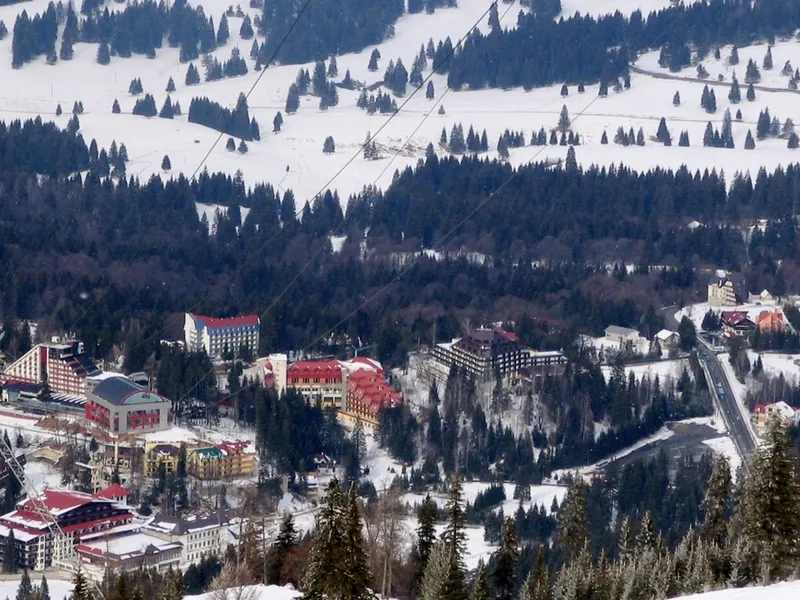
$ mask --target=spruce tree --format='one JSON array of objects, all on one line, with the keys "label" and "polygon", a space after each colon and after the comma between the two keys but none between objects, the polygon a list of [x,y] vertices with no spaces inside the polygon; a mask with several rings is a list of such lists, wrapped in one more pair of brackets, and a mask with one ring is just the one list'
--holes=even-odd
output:
[{"label": "spruce tree", "polygon": [[679,91],[676,91],[673,97],[673,105],[676,106],[680,106],[680,95]]},{"label": "spruce tree", "polygon": [[732,48],[730,57],[729,58],[729,64],[733,66],[739,64],[739,58],[738,49],[736,45],[735,44]]},{"label": "spruce tree", "polygon": [[244,16],[246,17],[243,18],[239,33],[241,39],[246,40],[252,39],[254,35],[254,31],[251,20],[248,14]]},{"label": "spruce tree", "polygon": [[13,529],[9,529],[9,534],[6,538],[4,546],[3,561],[3,573],[13,574],[17,572],[17,555],[15,538]]},{"label": "spruce tree", "polygon": [[281,127],[283,123],[283,119],[282,115],[280,111],[278,111],[275,116],[273,120],[273,133],[281,132]]},{"label": "spruce tree", "polygon": [[753,548],[761,561],[764,584],[786,577],[797,569],[800,557],[800,513],[796,510],[800,503],[800,483],[797,478],[795,461],[792,455],[792,444],[785,426],[776,418],[772,418],[767,425],[763,443],[758,447],[752,459],[746,481],[742,505],[743,515],[743,537]]},{"label": "spruce tree", "polygon": [[746,140],[744,146],[745,149],[754,149],[755,147],[755,142],[753,138],[752,134],[750,130],[748,130]]},{"label": "spruce tree", "polygon": [[300,100],[298,86],[294,83],[290,85],[287,95],[287,98],[285,106],[285,111],[289,114],[294,114],[299,108]]},{"label": "spruce tree", "polygon": [[282,579],[281,573],[284,565],[290,554],[294,549],[297,544],[297,533],[291,513],[285,513],[282,519],[280,529],[267,558],[267,579],[266,583],[269,585],[282,585],[285,583]]},{"label": "spruce tree", "polygon": [[637,548],[640,553],[649,550],[651,551],[655,549],[656,543],[656,537],[655,524],[652,513],[646,510],[640,525],[636,541]]},{"label": "spruce tree", "polygon": [[662,117],[659,123],[656,135],[656,139],[664,144],[666,141],[669,137],[669,131],[667,127],[666,122],[664,117]]},{"label": "spruce tree", "polygon": [[500,548],[494,554],[492,577],[493,588],[496,593],[497,600],[511,600],[515,585],[517,566],[519,558],[519,545],[516,527],[513,519],[508,517],[502,525]]},{"label": "spruce tree", "polygon": [[504,136],[501,135],[498,141],[497,147],[498,157],[503,160],[507,160],[509,157],[509,151],[507,142]]},{"label": "spruce tree", "polygon": [[227,22],[227,17],[224,12],[220,20],[219,25],[216,36],[216,44],[219,46],[225,45],[230,37],[228,21]]},{"label": "spruce tree", "polygon": [[466,515],[464,511],[463,486],[460,476],[456,474],[451,477],[449,497],[445,507],[444,513],[448,521],[442,534],[441,538],[445,545],[448,554],[449,562],[447,573],[442,591],[442,600],[466,600],[467,595],[464,577],[463,557],[466,550]]},{"label": "spruce tree", "polygon": [[688,132],[684,130],[685,131],[682,131],[679,137],[679,147],[689,147],[690,145],[689,137]]},{"label": "spruce tree", "polygon": [[561,113],[560,114],[557,128],[562,132],[569,130],[571,126],[571,123],[568,110],[566,105],[562,105]]},{"label": "spruce tree", "polygon": [[170,77],[167,84],[166,89],[167,93],[174,93],[176,89],[174,81],[172,77]]},{"label": "spruce tree", "polygon": [[362,524],[360,516],[359,503],[355,485],[351,485],[347,500],[346,512],[344,516],[344,536],[345,540],[344,567],[344,577],[346,584],[341,597],[350,600],[373,600],[374,596],[371,590],[372,578],[368,558],[362,533]]},{"label": "spruce tree", "polygon": [[469,600],[490,600],[492,598],[484,564],[482,560],[480,560],[478,566],[472,585],[469,597]]},{"label": "spruce tree", "polygon": [[608,144],[608,141],[607,132],[604,130],[601,137],[601,144],[606,145]]},{"label": "spruce tree", "polygon": [[27,568],[23,570],[22,577],[18,586],[16,596],[16,600],[30,600],[32,596],[33,592],[33,588],[28,570]]},{"label": "spruce tree", "polygon": [[741,93],[738,81],[734,72],[733,76],[732,83],[728,96],[729,101],[735,104],[741,102]]},{"label": "spruce tree", "polygon": [[700,530],[700,534],[707,543],[714,544],[724,547],[727,540],[728,521],[732,498],[731,493],[731,477],[730,464],[726,456],[722,455],[715,459],[713,469],[705,496],[701,506],[704,517],[703,523]]},{"label": "spruce tree", "polygon": [[200,77],[198,69],[194,65],[194,64],[190,62],[185,79],[185,85],[189,86],[199,84],[200,82]]},{"label": "spruce tree", "polygon": [[368,70],[373,72],[378,70],[378,61],[380,57],[380,52],[376,47],[372,52],[369,61],[368,66]]},{"label": "spruce tree", "polygon": [[558,521],[555,536],[558,545],[565,552],[567,557],[576,557],[583,547],[588,537],[588,530],[586,510],[586,486],[582,479],[578,478],[570,487],[567,496],[558,513]]},{"label": "spruce tree", "polygon": [[117,99],[115,99],[113,104],[112,107],[112,113],[115,114],[120,114],[121,110],[120,106]]},{"label": "spruce tree", "polygon": [[61,116],[62,113],[63,115],[63,111],[60,103],[58,104],[55,112],[56,116]]},{"label": "spruce tree", "polygon": [[745,81],[746,83],[751,84],[759,82],[761,78],[759,70],[757,66],[754,61],[750,59],[746,68]]},{"label": "spruce tree", "polygon": [[90,585],[82,571],[79,567],[73,580],[73,591],[70,600],[92,600],[92,594],[90,590]]},{"label": "spruce tree", "polygon": [[172,119],[174,115],[173,107],[169,94],[166,98],[158,115],[161,118]]},{"label": "spruce tree", "polygon": [[335,56],[331,56],[328,65],[327,75],[330,79],[338,76],[338,67],[337,62]]},{"label": "spruce tree", "polygon": [[323,148],[323,153],[330,154],[335,152],[335,144],[334,140],[332,136],[327,136],[324,141]]},{"label": "spruce tree", "polygon": [[769,46],[762,62],[762,67],[766,70],[773,70],[773,59],[772,55],[771,46]]},{"label": "spruce tree", "polygon": [[746,94],[746,99],[750,102],[754,101],[756,97],[754,88],[751,82],[748,87]]},{"label": "spruce tree", "polygon": [[421,585],[424,575],[431,553],[433,547],[436,541],[436,532],[435,528],[437,509],[435,502],[431,499],[430,494],[427,494],[420,507],[417,514],[418,525],[416,531],[417,536],[415,561],[414,568],[414,579],[417,584]]},{"label": "spruce tree", "polygon": [[561,89],[560,94],[563,98],[564,97],[568,96],[569,92],[568,93],[568,88],[566,84],[563,84]]},{"label": "spruce tree", "polygon": [[163,158],[161,165],[161,169],[164,171],[170,171],[171,169],[171,163],[169,158],[166,154]]},{"label": "spruce tree", "polygon": [[104,41],[99,44],[96,59],[97,63],[103,65],[108,65],[110,62],[110,52],[108,44]]},{"label": "spruce tree", "polygon": [[442,541],[437,541],[430,551],[430,556],[426,566],[422,582],[420,594],[420,600],[442,600],[445,582],[451,562],[451,557],[447,545]]},{"label": "spruce tree", "polygon": [[230,151],[232,152],[236,150],[236,145],[234,139],[229,137],[226,143],[226,150]]},{"label": "spruce tree", "polygon": [[241,154],[247,153],[249,148],[248,148],[247,144],[244,139],[241,139],[239,144],[237,148],[237,151]]},{"label": "spruce tree", "polygon": [[39,586],[38,593],[40,600],[51,600],[49,589],[49,584],[44,573]]},{"label": "spruce tree", "polygon": [[303,583],[304,598],[308,600],[329,600],[339,598],[347,598],[344,594],[349,584],[344,577],[347,547],[345,524],[347,509],[345,497],[335,477],[329,483],[326,494],[316,518],[316,526]]},{"label": "spruce tree", "polygon": [[796,133],[791,133],[788,139],[787,148],[790,149],[797,149],[798,147],[798,143],[800,142],[800,138],[798,138],[798,134]]}]

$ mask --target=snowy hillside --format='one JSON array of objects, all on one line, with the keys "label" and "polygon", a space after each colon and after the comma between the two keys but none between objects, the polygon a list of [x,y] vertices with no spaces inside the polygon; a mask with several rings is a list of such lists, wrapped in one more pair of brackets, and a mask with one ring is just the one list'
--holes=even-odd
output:
[{"label": "snowy hillside", "polygon": [[[283,131],[271,134],[272,119],[278,110],[283,112],[287,91],[300,69],[299,65],[270,67],[249,99],[250,113],[261,125],[262,141],[251,143],[247,155],[227,151],[222,139],[205,163],[209,170],[242,171],[247,182],[267,181],[281,190],[294,189],[300,205],[329,184],[338,190],[343,203],[366,184],[388,185],[395,169],[415,164],[429,142],[438,148],[440,132],[458,123],[487,131],[491,158],[499,136],[507,128],[524,131],[527,140],[533,130],[553,128],[565,103],[582,140],[576,156],[582,165],[622,163],[641,170],[656,166],[724,169],[727,175],[748,170],[754,175],[762,164],[770,169],[798,158],[800,154],[787,150],[785,140],[758,141],[755,150],[742,149],[748,128],[754,130],[759,110],[769,106],[772,115],[800,120],[800,103],[795,93],[758,91],[755,102],[741,101],[742,121],[732,124],[736,150],[703,148],[700,140],[709,119],[718,127],[728,103],[726,87],[716,87],[718,111],[710,116],[699,105],[704,82],[661,79],[634,72],[630,89],[597,99],[597,86],[588,86],[582,95],[572,88],[568,97],[561,98],[559,85],[527,91],[520,89],[446,92],[446,76],[434,75],[435,100],[426,100],[423,92],[412,98],[376,139],[382,159],[369,162],[359,155],[338,177],[334,177],[358,151],[368,132],[374,133],[389,119],[388,115],[370,115],[356,106],[359,91],[339,90],[339,105],[325,112],[319,111],[317,97],[303,96],[298,113],[284,116]],[[86,112],[80,116],[81,134],[107,147],[113,139],[126,144],[130,158],[128,174],[144,177],[159,172],[163,155],[170,156],[173,172],[193,173],[219,133],[186,120],[191,98],[202,95],[232,108],[239,94],[248,90],[258,77],[248,53],[252,42],[238,39],[241,18],[231,17],[231,40],[212,54],[225,61],[237,45],[251,70],[247,75],[188,87],[183,84],[188,66],[179,62],[177,49],[162,47],[154,60],[139,56],[125,59],[113,57],[107,67],[96,63],[97,44],[75,44],[75,58],[49,66],[43,56],[17,70],[11,68],[11,34],[0,43],[0,118],[11,119],[42,115],[65,127],[74,101],[82,101]],[[353,78],[368,85],[379,82],[390,59],[410,64],[422,44],[449,36],[455,41],[465,34],[487,8],[486,0],[460,0],[458,8],[438,10],[435,14],[404,15],[396,24],[396,35],[379,46],[382,57],[375,73],[366,69],[371,49],[338,57],[339,81],[348,68]],[[171,120],[130,115],[135,99],[127,91],[132,78],[141,78],[145,93],[152,93],[159,108],[167,96],[165,86],[171,76],[177,87],[170,99],[180,102],[184,115]],[[668,1],[594,0],[565,0],[562,14],[649,11],[668,5]],[[773,49],[775,70],[762,73],[764,85],[787,88],[787,80],[779,74],[786,60],[800,66],[800,43],[779,41]],[[527,146],[511,150],[510,162],[565,158],[566,146]],[[44,11],[48,0],[36,0],[0,8],[0,17],[11,32],[17,14],[24,9],[31,15]],[[645,147],[614,145],[613,140],[617,127],[643,129],[647,141]],[[674,142],[670,149],[651,141],[661,117],[666,117]],[[718,65],[713,59],[705,62],[713,81],[719,73],[729,81],[733,69],[723,64],[730,51],[724,48]],[[760,62],[766,46],[740,49],[739,81],[743,83],[746,60],[753,55]],[[202,0],[205,13],[218,19],[230,3],[226,0]],[[638,67],[661,73],[655,52],[639,58]],[[323,140],[330,135],[335,139],[336,153],[322,154]],[[501,24],[513,28],[518,8],[512,5]],[[690,148],[677,147],[680,131],[689,131]],[[120,102],[121,114],[111,114],[113,100]],[[253,18],[259,12],[243,3],[243,10]],[[680,92],[681,106],[672,106],[674,92]],[[605,130],[611,143],[601,146],[600,139]],[[695,77],[693,68],[678,75]],[[65,113],[55,118],[58,103]],[[447,114],[436,112],[440,101]],[[210,218],[214,209],[203,209]]]},{"label": "snowy hillside", "polygon": [[796,600],[800,595],[800,581],[778,583],[771,586],[734,589],[723,590],[681,597],[682,600],[761,600],[766,597],[772,600]]}]

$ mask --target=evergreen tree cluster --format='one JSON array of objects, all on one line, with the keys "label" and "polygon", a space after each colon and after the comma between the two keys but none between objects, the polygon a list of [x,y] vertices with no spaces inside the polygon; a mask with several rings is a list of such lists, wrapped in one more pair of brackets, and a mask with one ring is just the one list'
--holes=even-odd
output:
[{"label": "evergreen tree cluster", "polygon": [[138,95],[143,93],[144,89],[140,78],[135,78],[130,82],[128,93],[132,95]]},{"label": "evergreen tree cluster", "polygon": [[[242,58],[238,47],[234,47],[231,51],[230,58],[222,63],[214,57],[207,55],[203,57],[203,63],[205,70],[205,81],[207,82],[219,80],[223,78],[227,78],[245,75],[248,73],[246,61]],[[187,71],[187,85],[189,85],[190,74]]]},{"label": "evergreen tree cluster", "polygon": [[299,6],[277,0],[266,0],[264,4],[259,29],[266,37],[266,42],[261,47],[259,60],[263,65],[274,54],[286,32],[292,27],[292,34],[286,38],[280,47],[276,60],[283,64],[309,62],[322,57],[358,51],[366,47],[380,43],[390,36],[394,23],[405,11],[403,0],[392,0],[376,3],[365,0],[322,0],[309,4],[302,17],[295,22]]},{"label": "evergreen tree cluster", "polygon": [[[645,146],[645,139],[643,130],[640,126],[638,133],[635,133],[632,126],[628,132],[625,132],[624,128],[620,126],[618,128],[614,138],[614,143],[624,146],[630,146],[632,145]],[[667,132],[666,137],[663,139],[668,140],[669,133]],[[665,140],[659,139],[660,142]]]},{"label": "evergreen tree cluster", "polygon": [[367,93],[366,89],[362,89],[356,104],[360,108],[364,110],[369,114],[374,114],[377,112],[381,114],[391,114],[397,111],[397,104],[394,98],[389,93],[385,94],[379,89],[376,95]]},{"label": "evergreen tree cluster", "polygon": [[16,69],[21,67],[24,63],[42,55],[55,58],[56,54],[55,45],[58,32],[58,26],[55,6],[51,1],[43,15],[35,14],[32,20],[24,9],[17,17],[13,28],[12,47],[12,67]]},{"label": "evergreen tree cluster", "polygon": [[154,97],[150,94],[144,94],[146,95],[142,98],[137,99],[135,104],[132,110],[132,114],[141,116],[150,117],[156,116],[158,113]]},{"label": "evergreen tree cluster", "polygon": [[397,62],[390,60],[389,64],[384,75],[384,85],[392,91],[395,95],[402,96],[406,95],[406,88],[409,81],[409,77],[408,72],[403,64],[402,60],[398,58]]},{"label": "evergreen tree cluster", "polygon": [[713,89],[709,89],[709,85],[705,85],[701,97],[701,107],[705,109],[707,113],[715,113],[717,109],[716,95]]},{"label": "evergreen tree cluster", "polygon": [[[471,88],[523,86],[527,88],[566,82],[575,84],[597,82],[608,84],[627,73],[628,57],[649,49],[661,49],[659,63],[673,71],[690,65],[692,60],[691,45],[695,48],[700,59],[706,56],[713,44],[735,43],[743,37],[742,32],[751,30],[755,22],[760,36],[791,36],[800,25],[800,8],[779,6],[775,1],[743,6],[734,0],[711,3],[668,7],[644,16],[638,9],[628,17],[619,14],[594,17],[578,15],[558,20],[538,15],[536,11],[518,16],[516,28],[503,30],[493,29],[489,35],[477,33],[470,36],[443,69],[448,71],[448,86],[457,89],[466,85]],[[564,39],[577,40],[575,44],[563,44]],[[526,60],[532,53],[538,57],[536,61]],[[738,63],[738,55],[731,64]],[[702,65],[697,66],[700,75]]]},{"label": "evergreen tree cluster", "polygon": [[232,111],[205,97],[196,97],[192,99],[188,114],[188,122],[197,123],[244,140],[249,141],[260,139],[260,128],[255,118],[250,119],[246,98],[240,93],[236,108]]}]

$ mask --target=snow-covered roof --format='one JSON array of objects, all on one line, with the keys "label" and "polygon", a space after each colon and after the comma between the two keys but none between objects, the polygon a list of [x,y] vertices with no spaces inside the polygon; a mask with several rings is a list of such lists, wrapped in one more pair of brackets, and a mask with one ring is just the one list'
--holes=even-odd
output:
[{"label": "snow-covered roof", "polygon": [[102,556],[113,555],[123,560],[139,555],[149,553],[158,553],[183,547],[180,542],[171,542],[142,532],[102,539],[95,541],[79,544],[78,549],[82,552]]},{"label": "snow-covered roof", "polygon": [[783,400],[778,402],[767,406],[767,408],[778,413],[782,418],[787,419],[793,419],[796,411],[785,402]]},{"label": "snow-covered roof", "polygon": [[661,329],[655,336],[658,340],[663,341],[670,339],[672,337],[677,335],[677,333],[671,331],[666,329]]}]

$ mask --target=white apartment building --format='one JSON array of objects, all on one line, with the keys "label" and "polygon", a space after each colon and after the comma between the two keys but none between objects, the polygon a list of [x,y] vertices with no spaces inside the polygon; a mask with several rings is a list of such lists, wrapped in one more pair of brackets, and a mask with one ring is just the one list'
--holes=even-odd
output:
[{"label": "white apartment building", "polygon": [[246,346],[254,357],[258,355],[260,320],[257,315],[248,315],[229,318],[215,318],[185,313],[184,335],[187,352],[198,352],[205,351],[209,357],[219,357],[228,352],[238,354],[242,346]]}]

